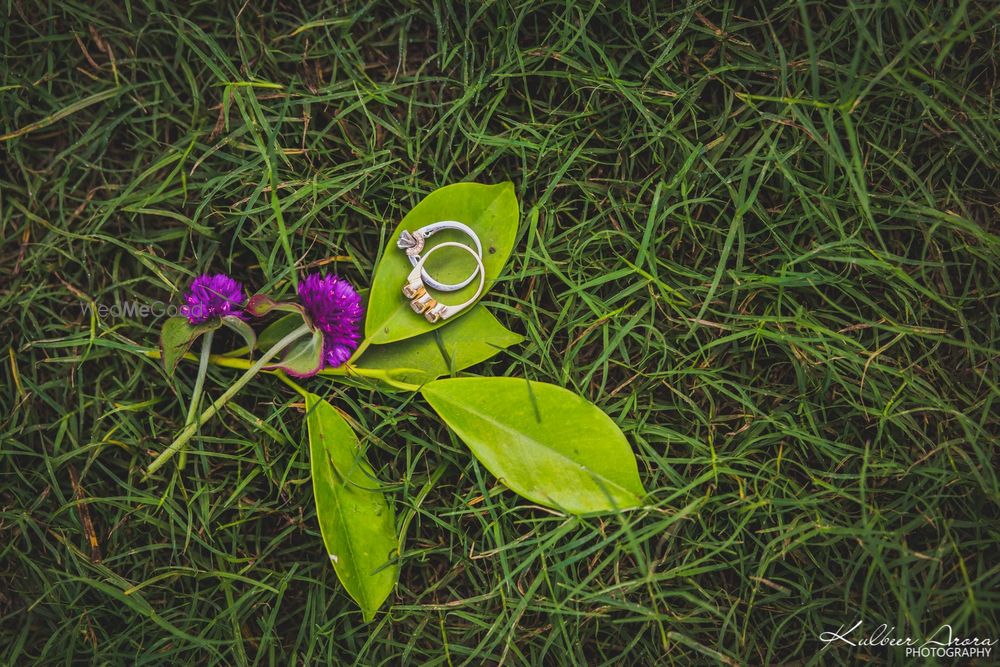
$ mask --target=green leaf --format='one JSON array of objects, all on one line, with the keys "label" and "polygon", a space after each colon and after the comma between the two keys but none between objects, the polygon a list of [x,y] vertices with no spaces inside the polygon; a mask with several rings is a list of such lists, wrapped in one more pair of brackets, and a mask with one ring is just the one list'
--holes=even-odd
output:
[{"label": "green leaf", "polygon": [[161,329],[160,343],[161,359],[164,367],[168,373],[172,373],[181,359],[188,351],[195,340],[202,335],[221,326],[221,321],[217,318],[198,325],[191,325],[186,317],[179,316],[167,318]]},{"label": "green leaf", "polygon": [[256,348],[263,351],[269,349],[283,338],[302,325],[303,319],[300,314],[290,313],[276,320],[262,330],[257,337]]},{"label": "green leaf", "polygon": [[410,384],[422,384],[438,377],[462,370],[490,358],[506,348],[519,343],[523,340],[522,336],[507,329],[483,306],[477,303],[466,316],[458,319],[445,328],[401,341],[369,347],[355,363],[358,368],[387,370],[393,379]]},{"label": "green leaf", "polygon": [[326,551],[339,579],[349,594],[360,606],[365,620],[369,622],[391,592],[398,578],[398,567],[393,560],[398,554],[394,512],[379,488],[372,469],[365,459],[353,430],[333,406],[317,395],[305,393],[312,479],[318,519]]},{"label": "green leaf", "polygon": [[572,392],[555,385],[514,378],[474,377],[436,380],[422,387],[422,394],[434,409],[468,446],[483,465],[511,490],[536,503],[575,514],[612,511],[640,506],[645,492],[639,479],[636,459],[624,435],[615,423],[596,406]]},{"label": "green leaf", "polygon": [[[323,368],[323,337],[321,331],[314,329],[311,336],[300,338],[286,348],[274,363],[265,366],[267,370],[281,369],[290,375],[297,377],[310,377]],[[256,341],[256,348],[261,351],[269,350],[281,340],[304,324],[310,324],[305,316],[295,307],[292,312],[276,320],[262,330]],[[287,310],[281,306],[298,304],[284,304],[265,298],[256,302],[256,307],[264,313],[274,310]],[[264,295],[255,295],[252,300]]]},{"label": "green leaf", "polygon": [[256,339],[256,335],[252,327],[246,322],[238,317],[230,315],[226,315],[221,318],[222,324],[226,326],[241,336],[244,340],[249,350],[254,350]]},{"label": "green leaf", "polygon": [[[500,274],[513,247],[517,232],[519,211],[512,183],[507,182],[494,185],[463,183],[446,186],[432,192],[405,216],[391,236],[374,274],[365,325],[365,336],[373,343],[388,343],[413,337],[451,323],[468,314],[467,310],[446,321],[431,324],[424,317],[413,312],[401,291],[412,268],[404,253],[396,248],[396,242],[402,231],[413,231],[431,223],[446,220],[454,220],[466,224],[476,232],[482,242],[487,290]],[[427,270],[443,282],[458,282],[470,273],[473,263],[460,248],[445,248],[428,260]],[[445,303],[462,303],[474,294],[478,284],[478,278],[463,289],[442,295]],[[436,233],[427,247],[442,241],[455,240],[470,244],[471,240],[459,232],[450,230]]]},{"label": "green leaf", "polygon": [[[263,367],[268,370],[280,369],[295,377],[310,377],[316,374],[323,366],[323,335],[321,331],[315,330],[308,336],[303,336],[290,344],[280,353],[276,362]],[[303,323],[300,317],[299,326]]]}]

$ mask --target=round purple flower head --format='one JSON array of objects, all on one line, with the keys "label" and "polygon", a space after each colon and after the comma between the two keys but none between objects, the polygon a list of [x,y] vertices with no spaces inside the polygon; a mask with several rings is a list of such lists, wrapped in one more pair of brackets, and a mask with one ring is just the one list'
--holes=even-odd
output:
[{"label": "round purple flower head", "polygon": [[333,275],[321,276],[318,272],[305,277],[298,285],[298,295],[301,303],[313,322],[324,334],[324,359],[326,367],[337,367],[347,361],[357,347],[360,339],[360,323],[363,313],[360,297],[349,282]]},{"label": "round purple flower head", "polygon": [[181,306],[180,313],[186,317],[192,325],[197,325],[218,317],[227,316],[244,317],[241,308],[246,299],[242,284],[223,273],[213,275],[203,274],[195,279],[185,295],[185,305]]}]

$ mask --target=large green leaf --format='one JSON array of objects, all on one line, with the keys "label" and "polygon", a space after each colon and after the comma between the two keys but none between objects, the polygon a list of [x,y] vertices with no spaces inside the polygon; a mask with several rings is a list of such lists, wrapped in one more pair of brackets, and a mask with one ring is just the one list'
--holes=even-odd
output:
[{"label": "large green leaf", "polygon": [[393,378],[406,383],[419,385],[441,376],[464,369],[488,359],[506,348],[519,343],[523,340],[522,336],[507,329],[483,306],[477,303],[467,315],[454,321],[445,328],[401,341],[369,347],[354,364],[359,368],[393,371]]},{"label": "large green leaf", "polygon": [[[466,224],[476,232],[482,242],[487,290],[500,274],[512,249],[516,237],[519,217],[518,205],[512,183],[507,182],[494,185],[463,183],[449,185],[432,192],[404,217],[390,238],[373,278],[365,325],[365,336],[373,343],[387,343],[413,337],[454,322],[455,318],[465,316],[470,310],[432,325],[424,317],[413,312],[401,291],[412,268],[404,253],[397,248],[396,242],[402,231],[412,231],[437,221],[454,220]],[[445,282],[458,282],[470,273],[474,263],[460,248],[444,248],[428,260],[427,270],[439,280]],[[458,304],[472,297],[478,285],[478,278],[463,289],[441,295],[444,303]],[[461,233],[449,230],[436,233],[428,242],[428,248],[442,241],[456,240],[469,244],[473,243]]]},{"label": "large green leaf", "polygon": [[175,316],[166,319],[161,329],[160,342],[161,358],[164,368],[172,374],[180,360],[188,351],[195,340],[203,334],[221,327],[222,321],[218,318],[213,318],[204,323],[197,325],[191,325],[186,317],[180,316]]},{"label": "large green leaf", "polygon": [[398,567],[395,562],[398,551],[394,512],[381,491],[372,469],[365,459],[354,432],[333,406],[317,395],[306,393],[307,424],[314,495],[321,532],[329,559],[346,590],[359,605],[365,620],[369,621],[394,588],[398,577]]},{"label": "large green leaf", "polygon": [[543,505],[576,514],[611,511],[640,506],[645,492],[639,479],[636,459],[623,433],[604,412],[575,393],[554,385],[515,378],[470,377],[434,380],[422,388],[422,394],[434,409],[468,446],[481,463],[504,484],[523,497]]}]

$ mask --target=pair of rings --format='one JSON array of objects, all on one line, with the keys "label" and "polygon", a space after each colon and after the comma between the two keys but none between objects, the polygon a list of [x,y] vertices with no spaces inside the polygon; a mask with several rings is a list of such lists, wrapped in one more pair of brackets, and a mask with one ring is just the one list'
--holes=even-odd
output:
[{"label": "pair of rings", "polygon": [[[413,267],[402,289],[403,295],[410,300],[411,308],[432,323],[447,319],[473,304],[483,291],[485,284],[485,272],[482,256],[482,246],[478,237],[472,229],[462,223],[455,221],[438,221],[414,231],[403,231],[397,241],[397,247],[404,251]],[[435,252],[444,247],[457,247],[471,255],[477,264],[472,273],[463,281],[453,284],[438,282],[425,269],[426,260]],[[427,292],[427,288],[445,292],[456,291],[470,284],[477,275],[479,276],[478,288],[473,296],[462,304],[450,305],[440,303]],[[440,243],[430,248],[422,255],[426,239],[435,233],[447,229],[461,231],[472,239],[475,245],[475,249],[466,244],[452,241]]]}]

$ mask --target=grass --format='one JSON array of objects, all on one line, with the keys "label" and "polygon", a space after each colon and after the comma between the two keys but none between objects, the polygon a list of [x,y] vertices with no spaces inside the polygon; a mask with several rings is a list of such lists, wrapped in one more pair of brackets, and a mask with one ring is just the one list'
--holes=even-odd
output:
[{"label": "grass", "polygon": [[[286,3],[266,11],[231,3],[98,2],[4,2],[0,22],[0,342],[0,662],[7,664],[712,664],[902,664],[900,649],[821,645],[818,635],[860,619],[920,639],[947,622],[958,636],[1000,637],[1000,489],[998,463],[1000,376],[1000,142],[998,10],[989,2],[695,3]],[[160,319],[92,316],[85,306],[178,301],[178,291],[200,270],[228,271],[260,290],[288,291],[297,273],[322,267],[365,285],[394,225],[426,193],[449,182],[514,180],[524,215],[514,257],[485,303],[527,342],[475,369],[558,383],[595,401],[623,427],[638,456],[649,509],[596,519],[562,517],[519,500],[482,469],[418,396],[319,379],[307,383],[350,414],[406,528],[399,589],[369,626],[335,580],[315,524],[299,399],[275,377],[261,378],[204,429],[181,477],[173,467],[144,483],[142,470],[181,428],[195,373],[190,363],[170,377],[138,351],[155,343]],[[238,371],[212,367],[205,386],[216,397]]]}]

